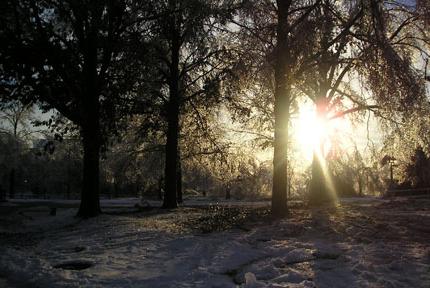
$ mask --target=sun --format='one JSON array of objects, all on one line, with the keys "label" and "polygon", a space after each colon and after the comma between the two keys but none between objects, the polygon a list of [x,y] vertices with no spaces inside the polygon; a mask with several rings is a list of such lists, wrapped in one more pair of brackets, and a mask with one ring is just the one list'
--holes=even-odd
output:
[{"label": "sun", "polygon": [[302,152],[307,159],[312,159],[313,151],[318,148],[321,143],[326,138],[328,133],[327,129],[327,125],[326,121],[318,121],[316,113],[315,108],[310,105],[302,105],[295,127],[296,144],[298,145],[300,152]]},{"label": "sun", "polygon": [[317,117],[315,106],[311,103],[303,103],[300,108],[300,111],[297,119],[293,123],[294,138],[299,151],[308,160],[312,159],[314,151],[321,149],[324,156],[328,153],[334,143],[338,141],[341,136],[347,134],[348,129],[351,129],[348,121],[342,118],[338,118],[330,120]]}]

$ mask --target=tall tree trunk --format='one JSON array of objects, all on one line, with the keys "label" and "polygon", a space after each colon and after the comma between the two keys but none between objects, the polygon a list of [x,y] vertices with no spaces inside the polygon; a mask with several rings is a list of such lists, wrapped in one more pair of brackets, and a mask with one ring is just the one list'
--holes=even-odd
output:
[{"label": "tall tree trunk", "polygon": [[113,197],[111,198],[117,198],[119,194],[120,187],[119,182],[117,178],[118,177],[114,177],[114,182],[113,193]]},{"label": "tall tree trunk", "polygon": [[69,146],[68,148],[67,155],[67,159],[66,180],[66,199],[70,199],[71,189],[71,171],[70,167],[71,163],[71,158],[70,153],[71,155],[70,148]]},{"label": "tall tree trunk", "polygon": [[[169,103],[168,124],[166,147],[165,172],[165,192],[163,204],[163,208],[177,208],[177,163],[178,129],[178,120],[179,108],[176,103]],[[171,98],[176,96],[172,96],[173,93],[171,93]],[[176,102],[171,100],[170,98],[170,102]]]},{"label": "tall tree trunk", "polygon": [[99,197],[99,161],[100,153],[99,128],[98,117],[90,117],[93,123],[89,123],[82,128],[82,133],[84,153],[83,160],[83,182],[80,207],[79,209],[78,216],[86,218],[96,216],[101,213]]},{"label": "tall tree trunk", "polygon": [[11,199],[15,198],[15,168],[13,168],[10,170],[9,179],[9,198]]},{"label": "tall tree trunk", "polygon": [[70,180],[67,180],[66,185],[66,199],[69,200],[70,198],[71,191],[70,178],[67,178]]},{"label": "tall tree trunk", "polygon": [[6,191],[3,187],[1,183],[0,184],[0,202],[5,202],[6,200]]},{"label": "tall tree trunk", "polygon": [[290,82],[288,78],[289,68],[289,50],[288,31],[289,27],[288,18],[288,12],[291,1],[282,0],[278,0],[278,13],[277,36],[276,58],[275,67],[275,126],[274,141],[273,176],[272,199],[272,214],[276,217],[281,217],[286,215],[288,211],[287,200],[287,170],[288,136],[290,98]]},{"label": "tall tree trunk", "polygon": [[177,202],[179,203],[183,203],[183,199],[182,180],[182,168],[180,156],[180,152],[178,152],[178,161],[177,166],[178,164],[177,173],[177,177],[176,181],[177,181],[176,185],[177,191]]},{"label": "tall tree trunk", "polygon": [[319,152],[314,151],[313,156],[313,160],[311,166],[311,178],[309,194],[309,204],[312,206],[318,206],[323,204],[329,202],[331,198],[329,189],[326,177],[324,173],[324,168],[323,163],[321,163],[322,159],[318,156]]},{"label": "tall tree trunk", "polygon": [[163,200],[162,185],[163,187],[163,179],[161,176],[158,180],[158,188],[157,186],[158,192],[158,198],[159,200]]},{"label": "tall tree trunk", "polygon": [[82,116],[81,133],[84,153],[83,158],[83,180],[81,200],[78,216],[86,218],[96,216],[101,213],[99,196],[100,190],[100,178],[99,167],[101,140],[100,115],[99,88],[99,82],[97,68],[97,30],[93,27],[89,32],[85,42],[84,63],[83,69],[84,81],[82,103]]},{"label": "tall tree trunk", "polygon": [[226,191],[225,195],[225,199],[227,200],[231,199],[231,188],[230,183],[228,183],[225,188],[225,193]]},{"label": "tall tree trunk", "polygon": [[[273,176],[272,199],[272,214],[276,217],[282,217],[286,215],[288,211],[287,200],[287,171],[288,135],[287,137],[288,132],[288,120],[286,120],[282,112],[275,113],[275,137],[274,141]],[[284,124],[282,120],[287,123],[287,125]],[[275,109],[276,110],[283,110],[281,109]]]},{"label": "tall tree trunk", "polygon": [[[309,204],[312,206],[317,206],[335,202],[336,196],[333,185],[331,177],[331,171],[327,170],[328,168],[325,162],[324,150],[326,138],[325,140],[323,134],[321,138],[322,139],[318,139],[319,142],[313,154],[313,159],[311,169],[311,178],[309,196]],[[327,108],[328,102],[325,96],[327,90],[323,86],[321,94],[321,99],[318,100],[316,104],[317,116],[317,121],[327,121]]]},{"label": "tall tree trunk", "polygon": [[358,188],[359,192],[358,193],[361,198],[363,195],[363,188],[362,177],[359,173],[358,178]]},{"label": "tall tree trunk", "polygon": [[172,31],[171,48],[171,63],[170,72],[169,93],[169,97],[167,119],[168,124],[166,144],[165,165],[165,195],[163,203],[164,208],[177,208],[177,179],[178,157],[179,120],[180,103],[179,78],[179,63],[180,41],[179,37],[175,31]]}]

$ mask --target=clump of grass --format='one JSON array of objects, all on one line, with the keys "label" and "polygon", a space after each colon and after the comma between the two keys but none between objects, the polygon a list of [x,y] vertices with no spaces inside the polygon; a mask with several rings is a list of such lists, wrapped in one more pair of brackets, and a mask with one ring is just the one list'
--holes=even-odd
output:
[{"label": "clump of grass", "polygon": [[239,228],[245,230],[249,230],[248,225],[255,225],[256,223],[268,218],[270,214],[270,210],[266,208],[233,207],[228,207],[217,205],[212,205],[204,210],[200,217],[191,220],[187,223],[193,230],[197,230],[203,233],[209,233],[223,231],[235,228]]}]

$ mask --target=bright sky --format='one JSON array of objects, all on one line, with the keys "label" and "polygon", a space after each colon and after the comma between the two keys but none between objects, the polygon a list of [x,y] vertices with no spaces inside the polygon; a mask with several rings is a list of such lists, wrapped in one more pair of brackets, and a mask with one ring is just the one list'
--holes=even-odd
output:
[{"label": "bright sky", "polygon": [[[364,157],[369,151],[369,146],[372,142],[377,146],[382,145],[382,133],[379,128],[377,120],[372,114],[367,125],[367,116],[365,121],[356,123],[352,123],[348,117],[340,118],[327,122],[329,123],[322,124],[317,121],[315,114],[315,106],[311,101],[301,104],[299,115],[291,120],[291,135],[292,145],[290,151],[290,156],[295,159],[293,161],[302,167],[296,167],[304,170],[312,163],[313,151],[320,138],[325,137],[328,144],[326,150],[335,142],[340,149],[349,153],[354,151],[355,146]],[[256,152],[256,156],[259,161],[271,161],[273,157],[273,149],[267,149],[265,150]]]},{"label": "bright sky", "polygon": [[316,119],[315,112],[315,107],[312,103],[306,102],[300,108],[300,112],[298,117],[292,121],[293,138],[297,149],[306,162],[311,163],[313,150],[318,144],[320,139],[325,139],[325,154],[329,149],[335,145],[345,152],[352,152],[356,145],[360,152],[364,153],[369,142],[381,143],[381,134],[378,128],[377,122],[374,117],[370,117],[369,122],[369,126],[367,126],[367,121],[358,123],[352,123],[348,117],[338,118],[322,123]]}]

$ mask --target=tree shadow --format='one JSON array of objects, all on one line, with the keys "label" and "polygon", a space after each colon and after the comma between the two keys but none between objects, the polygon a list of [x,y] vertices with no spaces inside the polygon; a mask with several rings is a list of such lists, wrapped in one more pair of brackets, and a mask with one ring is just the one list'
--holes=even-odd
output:
[{"label": "tree shadow", "polygon": [[428,220],[428,209],[422,213],[416,210],[413,203],[404,202],[402,207],[398,204],[368,205],[360,205],[356,203],[352,205],[341,205],[335,208],[317,209],[311,211],[313,240],[312,244],[315,249],[315,259],[311,264],[314,275],[314,282],[317,287],[410,287],[427,287],[430,282],[430,248],[427,243],[430,235],[423,224]]},{"label": "tree shadow", "polygon": [[318,208],[314,208],[310,210],[311,228],[310,235],[307,236],[311,239],[310,243],[313,250],[314,259],[308,264],[313,273],[312,279],[317,287],[357,287],[357,283],[353,268],[345,255],[347,247],[345,247],[343,237],[335,219],[339,216],[341,207],[333,205],[328,205]]}]

